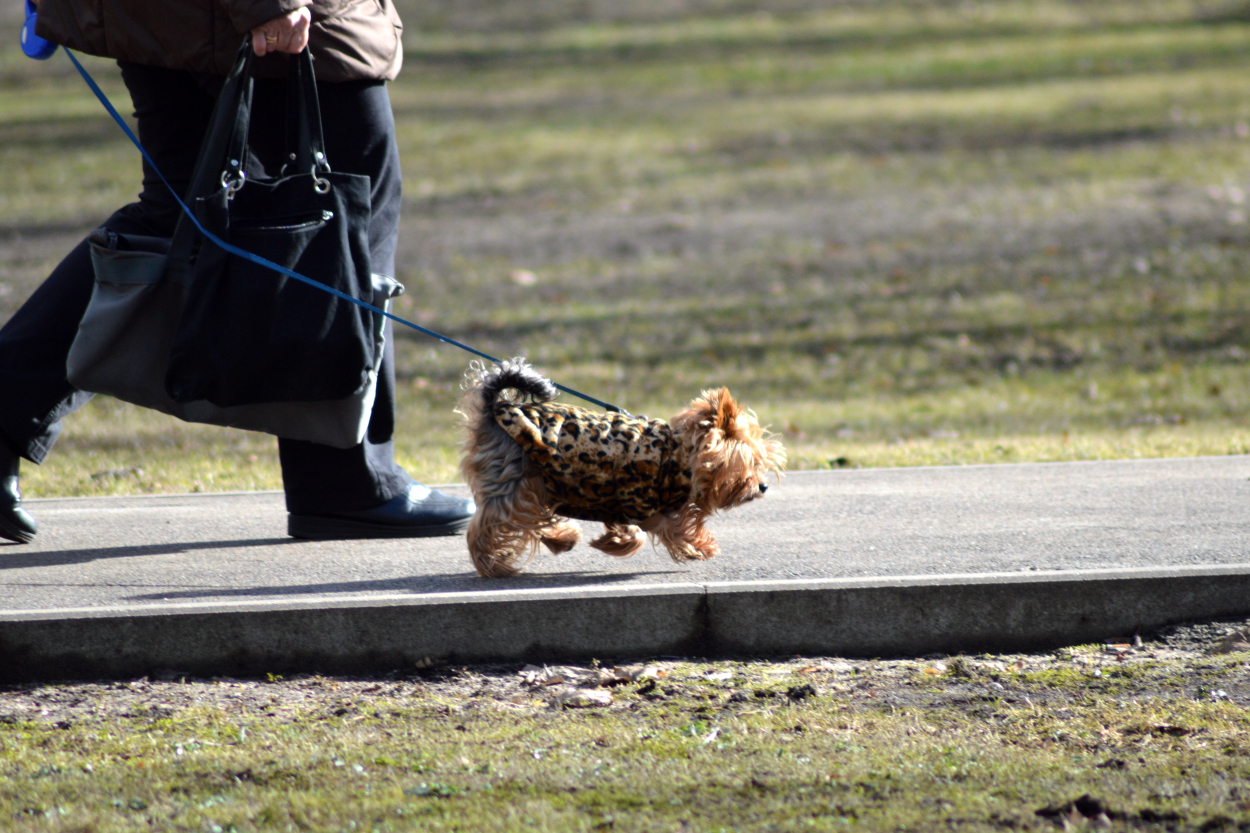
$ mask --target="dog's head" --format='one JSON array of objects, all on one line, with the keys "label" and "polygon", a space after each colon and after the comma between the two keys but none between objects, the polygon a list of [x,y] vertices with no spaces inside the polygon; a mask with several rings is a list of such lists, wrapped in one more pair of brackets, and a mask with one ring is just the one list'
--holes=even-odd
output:
[{"label": "dog's head", "polygon": [[761,427],[754,413],[741,407],[725,387],[704,392],[671,420],[671,425],[691,450],[692,484],[692,500],[704,513],[731,508],[762,496],[768,487],[768,472],[780,473],[787,461],[784,447]]}]

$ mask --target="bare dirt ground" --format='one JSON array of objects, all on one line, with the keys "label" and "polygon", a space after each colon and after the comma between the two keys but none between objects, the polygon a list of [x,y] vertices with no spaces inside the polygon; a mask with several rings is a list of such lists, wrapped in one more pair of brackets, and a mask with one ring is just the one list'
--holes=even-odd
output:
[{"label": "bare dirt ground", "polygon": [[440,698],[466,709],[520,705],[562,707],[572,692],[629,686],[653,701],[678,696],[693,682],[716,682],[715,705],[729,707],[775,698],[801,700],[813,695],[840,698],[852,709],[954,708],[974,716],[991,716],[996,703],[1057,708],[1101,694],[1128,701],[1173,698],[1224,701],[1250,707],[1250,662],[1229,662],[1250,649],[1249,619],[1177,625],[1144,637],[1119,636],[1101,645],[1076,646],[1048,653],[893,659],[858,659],[795,657],[766,660],[706,660],[694,658],[662,658],[613,666],[522,667],[518,664],[443,666],[397,670],[379,677],[357,678],[306,676],[290,679],[181,678],[62,684],[27,684],[0,690],[0,723],[31,722],[68,726],[140,715],[156,717],[196,706],[275,715],[290,709],[368,711],[370,696]]}]

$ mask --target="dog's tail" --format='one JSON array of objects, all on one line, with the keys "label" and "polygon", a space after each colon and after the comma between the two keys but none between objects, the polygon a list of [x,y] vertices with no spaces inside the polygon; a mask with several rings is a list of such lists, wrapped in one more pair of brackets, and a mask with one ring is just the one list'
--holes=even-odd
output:
[{"label": "dog's tail", "polygon": [[488,410],[499,400],[543,402],[554,400],[558,394],[558,390],[553,383],[534,370],[524,358],[514,358],[494,367],[488,367],[479,362],[473,362],[467,375],[466,386],[476,390],[482,404]]}]

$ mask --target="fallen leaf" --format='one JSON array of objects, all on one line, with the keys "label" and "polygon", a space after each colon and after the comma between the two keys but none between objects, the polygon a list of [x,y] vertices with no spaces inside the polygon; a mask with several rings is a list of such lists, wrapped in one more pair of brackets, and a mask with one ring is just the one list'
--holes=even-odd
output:
[{"label": "fallen leaf", "polygon": [[525,683],[534,687],[543,687],[564,684],[585,688],[620,685],[645,679],[653,679],[663,675],[650,666],[620,669],[583,668],[568,666],[549,667],[545,666],[526,665],[518,673]]},{"label": "fallen leaf", "polygon": [[551,703],[558,707],[583,708],[609,706],[614,702],[611,692],[601,689],[565,689],[556,693]]},{"label": "fallen leaf", "polygon": [[662,672],[654,666],[640,666],[629,666],[621,668],[615,668],[614,672],[623,677],[630,682],[636,682],[648,679],[658,679],[666,676],[667,672]]},{"label": "fallen leaf", "polygon": [[1250,651],[1250,630],[1240,630],[1226,636],[1218,643],[1205,652],[1209,654],[1221,654]]},{"label": "fallen leaf", "polygon": [[592,670],[566,667],[553,667],[526,665],[518,674],[531,686],[547,686],[556,685],[566,682],[577,682],[592,674]]}]

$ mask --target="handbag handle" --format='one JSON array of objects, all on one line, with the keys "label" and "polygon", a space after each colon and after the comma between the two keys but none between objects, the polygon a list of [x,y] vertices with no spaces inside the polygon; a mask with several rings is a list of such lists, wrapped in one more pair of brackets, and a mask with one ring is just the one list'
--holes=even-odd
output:
[{"label": "handbag handle", "polygon": [[[249,123],[253,87],[251,69],[253,54],[249,35],[244,40],[237,54],[235,64],[226,78],[216,103],[184,200],[188,204],[223,187],[220,172],[233,143],[232,138],[241,131],[245,135]],[[195,226],[185,212],[179,216],[171,242],[166,271],[167,278],[184,285],[190,285],[193,260],[198,238]],[[235,155],[236,165],[241,167],[246,162],[240,155]]]},{"label": "handbag handle", "polygon": [[[329,181],[316,174],[331,171],[325,150],[317,89],[310,50],[306,48],[290,59],[287,85],[285,146],[289,157],[280,170],[280,177],[292,173],[310,173],[314,175],[314,186],[320,194],[329,190]],[[239,72],[238,89],[231,87],[229,78],[223,90],[222,97],[238,98],[233,126],[224,156],[218,151],[209,151],[208,159],[222,159],[220,178],[207,184],[211,192],[219,185],[232,193],[242,188],[246,180],[247,136],[251,109],[252,89],[251,75],[253,55],[250,38],[244,38],[234,72]],[[229,121],[222,119],[223,128]]]},{"label": "handbag handle", "polygon": [[[246,180],[247,140],[253,97],[253,52],[250,34],[244,37],[233,66],[222,87],[185,198],[187,203],[226,188],[229,196],[242,188]],[[290,62],[287,86],[286,146],[289,150],[288,165],[294,164],[296,172],[305,171],[313,174],[315,191],[325,194],[330,188],[329,180],[316,174],[331,171],[325,152],[320,112],[310,50],[306,48]],[[173,279],[188,282],[197,237],[194,225],[184,216],[179,217],[171,243],[168,272]]]},{"label": "handbag handle", "polygon": [[329,181],[316,175],[320,173],[327,173],[331,170],[325,150],[317,89],[310,50],[306,49],[292,59],[287,87],[286,118],[286,146],[289,150],[288,162],[283,165],[281,174],[286,175],[288,168],[293,168],[292,173],[311,172],[315,177],[314,187],[320,194],[329,190]]}]

